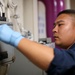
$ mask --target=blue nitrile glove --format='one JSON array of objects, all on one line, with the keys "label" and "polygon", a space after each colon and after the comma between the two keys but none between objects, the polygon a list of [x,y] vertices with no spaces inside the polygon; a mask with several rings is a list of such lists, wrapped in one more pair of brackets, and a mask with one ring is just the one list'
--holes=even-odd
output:
[{"label": "blue nitrile glove", "polygon": [[24,38],[21,34],[11,29],[7,24],[2,24],[4,25],[0,25],[0,41],[1,41],[14,46],[17,47],[18,45],[18,44],[22,38]]}]

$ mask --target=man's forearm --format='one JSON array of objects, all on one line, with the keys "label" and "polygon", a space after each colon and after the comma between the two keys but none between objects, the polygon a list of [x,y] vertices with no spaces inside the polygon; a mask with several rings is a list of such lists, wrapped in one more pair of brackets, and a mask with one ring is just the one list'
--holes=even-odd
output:
[{"label": "man's forearm", "polygon": [[35,42],[33,42],[27,39],[23,38],[19,43],[18,46],[18,50],[24,54],[29,60],[39,67],[44,70],[48,70],[47,69],[49,65],[53,59],[54,57],[54,53],[53,48],[50,48],[46,46],[39,44]]}]

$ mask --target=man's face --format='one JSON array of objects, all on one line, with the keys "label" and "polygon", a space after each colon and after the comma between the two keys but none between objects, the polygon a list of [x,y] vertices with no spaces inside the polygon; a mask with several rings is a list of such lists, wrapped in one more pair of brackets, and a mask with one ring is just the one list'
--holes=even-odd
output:
[{"label": "man's face", "polygon": [[72,45],[75,41],[75,26],[73,20],[73,19],[70,15],[64,14],[60,14],[62,15],[58,16],[54,24],[54,30],[53,28],[54,37],[56,45],[60,46],[61,48],[65,48],[65,49]]}]

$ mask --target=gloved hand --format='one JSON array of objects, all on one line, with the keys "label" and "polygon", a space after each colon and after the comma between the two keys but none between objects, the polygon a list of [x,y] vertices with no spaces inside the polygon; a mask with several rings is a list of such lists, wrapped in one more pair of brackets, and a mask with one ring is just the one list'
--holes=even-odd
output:
[{"label": "gloved hand", "polygon": [[21,34],[11,29],[8,25],[4,24],[2,25],[0,25],[0,41],[1,41],[14,46],[17,47],[18,45],[18,44],[22,38],[24,38]]}]

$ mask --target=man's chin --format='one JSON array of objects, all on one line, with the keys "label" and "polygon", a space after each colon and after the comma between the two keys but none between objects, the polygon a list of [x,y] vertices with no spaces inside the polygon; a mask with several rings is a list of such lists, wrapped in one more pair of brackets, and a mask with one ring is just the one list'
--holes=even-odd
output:
[{"label": "man's chin", "polygon": [[59,41],[55,41],[55,43],[58,47],[61,43]]},{"label": "man's chin", "polygon": [[59,42],[55,42],[55,45],[61,47],[61,43]]}]

